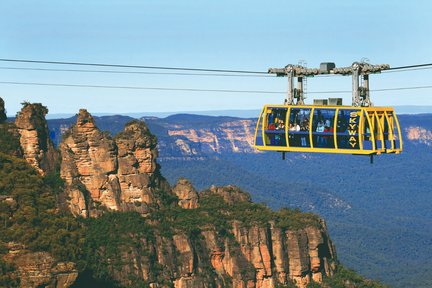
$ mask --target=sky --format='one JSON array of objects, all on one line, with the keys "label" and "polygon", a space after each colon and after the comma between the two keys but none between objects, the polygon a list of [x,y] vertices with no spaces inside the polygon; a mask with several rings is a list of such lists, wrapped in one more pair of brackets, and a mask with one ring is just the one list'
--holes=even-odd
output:
[{"label": "sky", "polygon": [[[319,67],[320,62],[335,62],[337,66],[350,66],[353,62],[366,59],[373,64],[387,63],[394,67],[432,62],[430,30],[432,26],[432,2],[428,0],[397,1],[381,0],[348,1],[344,0],[275,1],[238,0],[201,1],[183,0],[107,0],[41,1],[1,0],[0,5],[0,58],[55,61],[235,70],[266,71],[270,67],[282,67],[304,60],[308,67]],[[218,90],[241,90],[264,91],[260,93],[230,93],[99,88],[58,87],[0,83],[0,96],[5,100],[8,115],[15,115],[23,101],[44,103],[51,113],[77,113],[81,107],[92,113],[124,113],[257,109],[268,103],[283,104],[287,85],[286,78],[247,76],[237,77],[190,75],[144,74],[19,70],[10,68],[111,70],[126,72],[170,72],[174,71],[125,69],[0,62],[0,82],[39,83],[108,86],[126,86]],[[419,70],[371,75],[371,89],[423,86],[432,86],[432,69]],[[431,89],[372,92],[372,100],[376,106],[417,105],[432,106]],[[312,103],[312,98],[342,97],[345,105],[351,102],[351,93],[339,94],[315,94],[311,92],[351,90],[351,77],[317,77],[308,80],[307,89],[309,93],[306,103]],[[282,93],[264,93],[268,91]]]}]

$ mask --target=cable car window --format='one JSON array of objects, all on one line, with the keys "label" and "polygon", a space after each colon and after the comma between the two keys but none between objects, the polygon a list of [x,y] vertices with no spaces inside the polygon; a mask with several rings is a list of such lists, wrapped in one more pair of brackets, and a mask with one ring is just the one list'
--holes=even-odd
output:
[{"label": "cable car window", "polygon": [[263,120],[265,115],[264,111],[260,116],[258,120],[257,127],[255,142],[255,145],[259,146],[263,146],[264,145],[262,135],[262,128]]},{"label": "cable car window", "polygon": [[266,115],[265,136],[266,146],[286,146],[285,127],[285,121],[287,112],[287,108],[267,108]]},{"label": "cable car window", "polygon": [[[363,130],[363,149],[366,150],[372,150],[373,148],[372,136],[371,129],[369,122],[367,118],[368,113],[366,111],[363,116],[364,121]],[[373,119],[372,117],[371,122]]]},{"label": "cable car window", "polygon": [[309,132],[310,124],[311,108],[292,108],[289,117],[289,129],[288,127],[289,143],[290,147],[310,147]]},{"label": "cable car window", "polygon": [[359,149],[359,133],[360,111],[356,110],[340,109],[338,113],[337,134],[337,143],[339,149]]},{"label": "cable car window", "polygon": [[383,129],[385,144],[385,148],[388,149],[392,149],[392,140],[393,142],[392,136],[390,131],[392,131],[391,124],[391,122],[390,124],[387,117],[387,112],[383,112],[386,114],[384,115],[383,116],[383,123],[384,121]]},{"label": "cable car window", "polygon": [[374,117],[374,125],[375,131],[374,129],[376,143],[376,147],[380,150],[383,149],[382,141],[383,141],[382,127],[380,123],[380,117],[377,112]]},{"label": "cable car window", "polygon": [[315,109],[313,118],[312,131],[313,146],[319,148],[334,148],[334,127],[335,113],[335,109]]}]

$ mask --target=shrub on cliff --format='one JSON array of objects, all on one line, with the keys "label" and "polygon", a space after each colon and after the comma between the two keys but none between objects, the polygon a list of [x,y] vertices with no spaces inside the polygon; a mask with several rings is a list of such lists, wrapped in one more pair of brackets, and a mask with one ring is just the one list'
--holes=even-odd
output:
[{"label": "shrub on cliff", "polygon": [[13,132],[16,128],[14,124],[5,122],[7,123],[0,123],[0,152],[3,153],[10,155],[19,155],[21,151],[21,149],[18,135]]},{"label": "shrub on cliff", "polygon": [[2,203],[2,208],[0,214],[0,241],[7,242],[11,241],[20,243],[24,245],[29,249],[33,251],[49,251],[55,258],[63,260],[74,260],[80,257],[80,244],[84,236],[82,230],[78,221],[70,215],[60,213],[57,207],[56,194],[50,187],[45,184],[43,180],[32,167],[31,167],[23,160],[0,153],[0,194],[9,196],[15,204],[11,206],[5,202]]},{"label": "shrub on cliff", "polygon": [[335,288],[388,288],[388,286],[380,283],[380,282],[367,279],[361,276],[354,271],[346,268],[342,265],[338,265],[335,272],[334,276],[329,278],[325,278],[322,284],[315,283],[311,283],[306,287],[311,288],[326,288],[328,287]]}]

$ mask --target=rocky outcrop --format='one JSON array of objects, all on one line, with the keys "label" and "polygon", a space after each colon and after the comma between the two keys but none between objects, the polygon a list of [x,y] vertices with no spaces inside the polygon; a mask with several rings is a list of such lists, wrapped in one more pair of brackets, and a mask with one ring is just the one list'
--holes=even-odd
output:
[{"label": "rocky outcrop", "polygon": [[173,188],[173,192],[176,194],[179,199],[178,205],[183,208],[186,209],[193,209],[198,208],[198,194],[194,187],[192,185],[188,180],[183,178],[184,179],[179,179],[177,183]]},{"label": "rocky outcrop", "polygon": [[408,140],[413,141],[430,146],[432,146],[432,131],[428,130],[425,128],[417,126],[418,127],[411,126],[405,129],[405,130]]},{"label": "rocky outcrop", "polygon": [[24,102],[23,107],[16,117],[15,124],[20,135],[20,142],[24,159],[37,170],[39,174],[43,176],[46,174],[54,171],[58,160],[58,155],[49,136],[49,132],[45,116],[48,112],[47,108],[38,103],[32,104]]},{"label": "rocky outcrop", "polygon": [[156,162],[157,153],[156,146],[156,140],[142,121],[134,121],[126,125],[125,129],[113,139],[108,133],[102,132],[97,128],[92,117],[85,109],[81,109],[78,115],[76,124],[65,135],[60,147],[62,160],[61,167],[61,177],[66,181],[66,191],[70,199],[69,204],[72,214],[86,217],[99,215],[104,208],[113,211],[127,211],[134,210],[144,214],[148,213],[150,205],[157,205],[153,195],[155,190],[169,187],[167,183],[160,175],[158,166]]},{"label": "rocky outcrop", "polygon": [[23,246],[16,243],[8,243],[7,247],[9,251],[3,258],[4,261],[12,264],[16,267],[15,276],[20,279],[20,287],[26,288],[41,287],[63,288],[71,286],[75,281],[78,275],[78,272],[73,262],[60,262],[56,260],[47,252],[33,252],[26,250]]},{"label": "rocky outcrop", "polygon": [[244,202],[251,202],[251,198],[249,194],[244,192],[238,187],[233,185],[229,185],[221,187],[220,187],[213,185],[207,190],[202,192],[202,196],[213,194],[221,196],[226,203],[230,205],[234,205],[235,203]]},{"label": "rocky outcrop", "polygon": [[[113,272],[113,278],[128,287],[134,283],[131,279],[138,279],[154,285],[160,284],[160,277],[170,281],[174,287],[205,287],[204,282],[214,286],[227,287],[274,287],[278,284],[296,283],[298,287],[304,287],[312,281],[321,282],[323,278],[333,274],[335,260],[334,249],[330,241],[323,223],[316,223],[297,229],[291,229],[278,226],[274,221],[261,222],[233,220],[226,224],[230,226],[227,232],[220,234],[214,224],[208,223],[196,228],[192,234],[183,232],[186,227],[175,228],[172,236],[155,234],[154,238],[136,239],[140,245],[134,248],[130,246],[119,248],[119,253],[123,263],[130,263]],[[92,217],[100,215],[104,209],[115,211],[127,211],[134,210],[145,215],[151,215],[152,209],[164,209],[158,197],[163,194],[177,195],[179,208],[200,210],[199,200],[214,197],[220,197],[229,209],[220,215],[231,214],[239,203],[251,203],[251,196],[234,186],[219,187],[213,186],[199,195],[188,180],[181,178],[172,190],[160,175],[156,160],[157,154],[155,138],[142,121],[134,121],[126,125],[125,129],[113,138],[96,128],[93,117],[83,108],[78,115],[77,122],[64,137],[60,147],[62,158],[61,175],[65,181],[70,201],[70,208],[73,214],[85,217]],[[205,216],[197,212],[191,221],[196,221]],[[175,212],[170,212],[166,217],[175,217]],[[159,226],[159,219],[154,219],[152,223]]]},{"label": "rocky outcrop", "polygon": [[[160,149],[163,153],[161,160],[180,159],[190,160],[191,159],[204,159],[203,156],[215,156],[227,153],[260,153],[253,146],[254,137],[256,122],[251,119],[242,119],[230,117],[208,117],[204,116],[188,115],[187,120],[183,119],[182,114],[164,119],[147,119],[151,128],[153,126],[158,128],[159,145]],[[159,135],[164,135],[160,138]]]},{"label": "rocky outcrop", "polygon": [[[174,126],[168,127],[167,135],[177,139],[176,143],[179,149],[186,155],[190,155],[197,154],[201,150],[209,152],[221,153],[225,151],[236,152],[255,152],[251,148],[253,141],[254,133],[253,120],[242,120],[238,120],[221,123],[216,130],[205,128],[198,129]],[[192,143],[200,143],[201,147],[197,151]],[[182,141],[182,139],[186,139],[186,141]]]},{"label": "rocky outcrop", "polygon": [[[336,259],[335,251],[327,233],[324,222],[315,222],[297,229],[280,226],[277,221],[262,222],[233,220],[230,224],[230,230],[222,234],[211,223],[207,223],[196,235],[178,231],[171,236],[155,235],[154,241],[149,238],[139,240],[140,246],[127,246],[121,254],[124,255],[121,262],[125,264],[114,279],[129,287],[134,283],[127,279],[141,279],[151,285],[161,284],[160,279],[161,275],[176,287],[235,287],[240,288],[253,287],[268,288],[294,283],[298,287],[305,287],[312,282],[321,283],[324,278],[332,276],[335,269]],[[249,195],[232,186],[226,187],[215,187],[200,194],[200,200],[209,197],[225,195],[224,200],[226,206],[231,206],[234,210],[241,200],[249,203]],[[190,186],[185,180],[180,185]],[[221,214],[229,213],[229,209]]]},{"label": "rocky outcrop", "polygon": [[4,100],[0,97],[0,123],[4,122],[7,118],[5,106],[5,104]]}]

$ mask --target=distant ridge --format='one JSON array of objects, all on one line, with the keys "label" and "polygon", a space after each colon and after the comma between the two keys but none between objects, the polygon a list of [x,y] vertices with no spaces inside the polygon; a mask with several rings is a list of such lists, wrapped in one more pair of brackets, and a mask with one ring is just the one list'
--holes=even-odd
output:
[{"label": "distant ridge", "polygon": [[[158,112],[136,112],[130,113],[126,112],[114,113],[92,113],[92,115],[97,116],[122,115],[131,117],[136,118],[149,117],[153,117],[164,118],[172,115],[181,114],[190,114],[208,116],[223,116],[245,118],[258,118],[261,109],[251,109],[249,110],[221,110],[187,111]],[[401,106],[393,106],[398,114],[413,114],[432,113],[432,106],[403,105]],[[71,117],[75,115],[74,113],[57,113],[53,114],[48,114],[46,119],[56,119],[67,118]],[[10,114],[9,117],[13,117]]]}]

